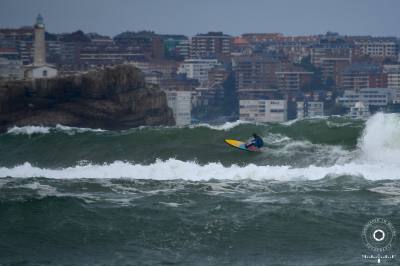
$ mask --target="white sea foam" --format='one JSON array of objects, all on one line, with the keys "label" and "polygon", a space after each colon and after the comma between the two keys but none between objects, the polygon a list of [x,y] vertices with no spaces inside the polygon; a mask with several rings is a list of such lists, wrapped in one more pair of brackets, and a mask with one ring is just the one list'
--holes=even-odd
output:
[{"label": "white sea foam", "polygon": [[64,126],[59,124],[55,126],[57,130],[68,131],[74,131],[79,133],[86,132],[105,132],[106,130],[98,128],[99,129],[86,128],[74,127]]},{"label": "white sea foam", "polygon": [[[59,131],[63,132],[67,134],[71,134],[89,132],[103,132],[108,131],[103,129],[95,129],[89,128],[71,127],[58,124],[54,127],[38,126],[25,126],[21,127],[15,126],[8,129],[7,133],[11,134],[20,135],[45,134]],[[141,126],[137,128],[128,129],[128,131],[135,129],[143,130],[144,129],[158,129],[179,128],[183,128],[187,127],[192,128],[206,127],[212,129],[212,130],[227,131],[240,125],[244,124],[248,124],[252,123],[238,120],[234,122],[225,122],[224,124],[216,125],[212,125],[205,123],[198,124],[186,126]]]},{"label": "white sea foam", "polygon": [[50,133],[50,127],[36,126],[29,126],[19,127],[15,126],[9,129],[8,129],[7,133],[12,134],[18,135],[21,134],[31,135],[34,134],[45,134]]},{"label": "white sea foam", "polygon": [[354,126],[354,121],[344,122],[335,122],[327,120],[326,122],[328,127],[331,128],[349,127],[361,127],[358,125]]},{"label": "white sea foam", "polygon": [[296,119],[285,121],[286,122],[281,122],[281,124],[286,126],[290,126],[303,119],[297,118]]},{"label": "white sea foam", "polygon": [[279,123],[286,126],[290,126],[300,121],[306,120],[309,121],[313,122],[317,122],[321,120],[326,120],[330,118],[330,116],[314,116],[316,117],[299,118],[294,119]]},{"label": "white sea foam", "polygon": [[35,126],[27,126],[19,127],[15,126],[9,129],[8,129],[7,133],[12,134],[19,135],[23,135],[23,134],[27,135],[38,134],[47,134],[51,132],[52,131],[61,131],[70,134],[88,132],[103,132],[106,130],[100,129],[82,128],[65,126],[57,124],[55,127]]},{"label": "white sea foam", "polygon": [[251,124],[251,122],[250,122],[238,120],[237,121],[231,122],[225,122],[224,124],[218,125],[211,125],[206,123],[202,123],[189,126],[192,128],[202,127],[206,127],[214,130],[227,131],[236,127],[243,124]]},{"label": "white sea foam", "polygon": [[170,207],[176,208],[182,205],[183,204],[172,202],[159,202],[160,204]]},{"label": "white sea foam", "polygon": [[218,163],[210,163],[206,165],[200,165],[194,162],[186,162],[174,159],[170,159],[165,161],[160,160],[150,165],[133,164],[126,162],[117,161],[110,164],[77,166],[59,169],[51,169],[35,167],[28,163],[10,168],[0,167],[0,177],[41,177],[61,179],[82,178],[122,178],[143,179],[166,180],[183,179],[197,181],[215,179],[228,180],[241,180],[245,179],[262,180],[282,180],[280,181],[312,179],[311,180],[321,179],[327,176],[337,176],[346,175],[361,176],[367,179],[373,180],[388,179],[400,179],[400,164],[378,163],[374,164],[370,163],[349,163],[341,165],[335,165],[327,167],[310,166],[303,168],[292,168],[289,166],[259,166],[252,164],[243,167],[235,165],[226,167]]},{"label": "white sea foam", "polygon": [[365,161],[386,163],[388,162],[400,164],[400,114],[389,114],[377,113],[366,122],[366,127],[360,140],[358,145],[361,152],[361,160]]},{"label": "white sea foam", "polygon": [[286,137],[279,138],[278,135],[274,137],[269,137],[275,135],[271,134],[264,138],[269,145],[275,145],[274,149],[267,149],[268,156],[278,158],[292,158],[299,162],[308,162],[308,164],[320,165],[322,164],[327,165],[331,165],[335,163],[343,164],[349,162],[357,156],[357,151],[348,150],[339,145],[315,144],[306,140],[296,140]]},{"label": "white sea foam", "polygon": [[292,139],[286,136],[279,134],[266,134],[262,136],[264,141],[265,142],[269,144],[275,144],[273,145],[289,143],[293,141]]}]

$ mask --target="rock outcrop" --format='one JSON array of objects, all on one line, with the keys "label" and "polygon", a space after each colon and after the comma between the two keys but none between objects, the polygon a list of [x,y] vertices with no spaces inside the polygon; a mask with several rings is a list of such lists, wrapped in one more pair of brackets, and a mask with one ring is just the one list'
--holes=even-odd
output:
[{"label": "rock outcrop", "polygon": [[60,124],[69,126],[114,129],[123,129],[145,125],[153,126],[158,125],[174,125],[174,121],[171,109],[167,105],[165,93],[156,87],[145,84],[143,74],[135,67],[128,65],[123,65],[103,70],[90,72],[79,76],[72,76],[49,79],[40,79],[32,81],[11,81],[0,84],[0,132],[12,126],[38,125],[53,126]]}]

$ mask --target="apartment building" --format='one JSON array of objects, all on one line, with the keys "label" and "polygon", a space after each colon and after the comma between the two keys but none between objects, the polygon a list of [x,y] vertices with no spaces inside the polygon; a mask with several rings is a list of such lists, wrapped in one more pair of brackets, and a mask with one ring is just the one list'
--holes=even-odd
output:
[{"label": "apartment building", "polygon": [[209,73],[209,71],[219,64],[218,60],[216,59],[185,59],[184,62],[179,65],[177,72],[179,74],[185,74],[187,78],[199,80],[198,81],[202,84],[208,81]]},{"label": "apartment building", "polygon": [[395,93],[394,100],[392,100],[396,103],[400,103],[400,65],[384,65],[384,72],[387,73],[388,85],[387,87],[393,89],[395,89]]},{"label": "apartment building", "polygon": [[287,120],[287,100],[239,100],[239,108],[240,120],[246,121],[257,122],[283,122]]},{"label": "apartment building", "polygon": [[398,48],[397,39],[393,37],[359,37],[354,40],[355,45],[359,47],[362,54],[367,55],[373,57],[377,57],[386,58],[384,57],[396,58],[398,53]]},{"label": "apartment building", "polygon": [[85,35],[82,31],[77,31],[70,33],[62,34],[58,36],[60,41],[60,60],[63,65],[68,65],[76,67],[82,65],[81,60],[80,62],[81,57],[81,53],[82,49],[86,46],[91,46],[90,38]]},{"label": "apartment building", "polygon": [[224,90],[221,84],[213,84],[213,85],[205,87],[196,87],[193,93],[192,98],[192,103],[193,107],[204,106],[212,105],[217,103],[217,102],[222,100],[224,96]]},{"label": "apartment building", "polygon": [[391,88],[400,89],[400,64],[398,65],[385,65],[383,66],[385,74],[386,72],[387,74],[387,80],[388,88]]},{"label": "apartment building", "polygon": [[281,52],[287,57],[290,62],[300,63],[302,59],[310,55],[310,47],[313,43],[309,41],[293,40],[292,40],[288,38],[284,38],[283,41],[275,42],[271,42],[267,43],[268,49],[269,50],[275,51],[277,52]]},{"label": "apartment building", "polygon": [[387,86],[387,73],[384,73],[382,67],[378,65],[364,64],[352,64],[343,70],[341,74],[339,87],[340,87],[346,90],[356,90],[364,88],[377,88],[375,87],[386,88]]},{"label": "apartment building", "polygon": [[191,38],[191,42],[190,51],[191,58],[216,58],[222,61],[229,60],[232,49],[232,40],[233,40],[232,36],[227,35],[220,32],[209,32],[205,34],[199,34]]},{"label": "apartment building", "polygon": [[138,53],[123,49],[115,46],[99,47],[91,47],[85,46],[87,47],[82,48],[80,52],[80,63],[90,65],[113,65],[125,63],[135,61],[143,56],[143,54]]},{"label": "apartment building", "polygon": [[13,48],[17,50],[20,59],[22,60],[23,64],[29,64],[33,62],[33,49],[34,31],[34,27],[24,27],[16,29],[0,29],[0,47],[7,48]]},{"label": "apartment building", "polygon": [[322,63],[323,65],[324,60],[331,59],[342,59],[351,60],[352,54],[352,47],[350,44],[346,43],[319,43],[321,44],[316,44],[311,46],[310,52],[311,58],[311,63],[317,67],[321,67]]},{"label": "apartment building", "polygon": [[279,71],[275,73],[278,84],[278,87],[280,91],[288,92],[292,92],[300,90],[302,86],[310,82],[313,74],[313,72],[306,71],[299,69],[289,69],[285,71]]},{"label": "apartment building", "polygon": [[385,106],[392,102],[395,96],[396,91],[394,89],[382,88],[364,88],[357,91],[351,90],[346,90],[342,96],[337,98],[336,102],[346,107],[350,107],[355,106],[356,102],[361,102],[369,106]]},{"label": "apartment building", "polygon": [[191,102],[192,92],[190,91],[165,91],[167,98],[167,102],[168,106],[172,109],[174,118],[177,126],[182,126],[191,124]]},{"label": "apartment building", "polygon": [[218,65],[208,71],[208,84],[211,86],[215,84],[223,84],[226,80],[228,78],[229,72],[225,67],[221,65]]},{"label": "apartment building", "polygon": [[164,47],[164,50],[166,58],[173,59],[188,59],[190,56],[190,42],[188,38],[186,36],[182,35],[162,35]]},{"label": "apartment building", "polygon": [[236,88],[240,99],[267,99],[272,98],[274,93],[278,91],[278,84],[276,76],[276,72],[282,71],[284,63],[275,58],[270,58],[259,55],[254,55],[250,56],[241,56],[233,58],[233,64],[235,72],[236,82]]},{"label": "apartment building", "polygon": [[0,58],[3,58],[11,60],[19,60],[20,58],[20,56],[16,48],[10,47],[0,47]]},{"label": "apartment building", "polygon": [[280,33],[244,33],[243,35],[242,33],[242,38],[246,40],[247,42],[252,43],[256,43],[270,41],[275,41],[280,40],[285,37]]},{"label": "apartment building", "polygon": [[114,37],[114,41],[119,47],[123,47],[132,51],[132,52],[145,54],[149,57],[155,59],[163,59],[165,54],[163,40],[162,36],[158,35],[153,32],[149,31],[145,31],[135,32],[128,31],[121,33]]},{"label": "apartment building", "polygon": [[336,85],[341,83],[341,74],[351,63],[351,58],[321,58],[321,68],[322,80],[326,82],[326,81],[330,79],[333,80]]},{"label": "apartment building", "polygon": [[297,118],[305,118],[320,117],[324,115],[324,103],[320,101],[310,101],[304,100],[306,101],[298,101],[297,104]]},{"label": "apartment building", "polygon": [[24,77],[24,72],[23,65],[21,60],[13,59],[11,59],[0,57],[0,78],[7,79],[16,80],[25,78]]}]

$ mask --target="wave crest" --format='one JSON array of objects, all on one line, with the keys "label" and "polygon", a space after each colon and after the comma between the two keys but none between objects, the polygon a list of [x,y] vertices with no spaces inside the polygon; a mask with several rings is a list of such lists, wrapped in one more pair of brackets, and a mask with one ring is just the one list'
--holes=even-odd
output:
[{"label": "wave crest", "polygon": [[7,130],[7,134],[22,135],[44,134],[48,134],[54,131],[57,132],[72,133],[97,132],[104,132],[107,130],[99,129],[83,128],[66,126],[58,124],[54,127],[36,126],[25,126],[21,127],[15,126]]},{"label": "wave crest", "polygon": [[361,138],[360,138],[358,146],[362,153],[361,159],[366,161],[381,162],[400,163],[400,114],[388,114],[378,113],[367,120],[365,129]]},{"label": "wave crest", "polygon": [[40,177],[60,179],[71,179],[82,178],[105,179],[123,178],[142,179],[165,180],[172,180],[179,179],[197,181],[203,181],[212,179],[227,180],[241,180],[245,179],[260,180],[277,180],[281,181],[298,180],[316,180],[331,176],[341,176],[345,175],[356,176],[360,176],[370,180],[393,179],[400,179],[400,164],[374,164],[350,163],[326,167],[310,165],[304,168],[293,168],[289,166],[259,166],[252,164],[244,166],[233,165],[226,167],[219,163],[211,163],[203,165],[193,162],[186,162],[174,159],[169,159],[165,161],[158,160],[154,163],[149,165],[133,164],[128,162],[116,161],[110,164],[97,165],[93,164],[81,165],[66,168],[56,169],[41,168],[33,166],[27,162],[21,165],[10,168],[0,167],[0,177],[7,177],[9,176],[26,178],[33,177]]}]

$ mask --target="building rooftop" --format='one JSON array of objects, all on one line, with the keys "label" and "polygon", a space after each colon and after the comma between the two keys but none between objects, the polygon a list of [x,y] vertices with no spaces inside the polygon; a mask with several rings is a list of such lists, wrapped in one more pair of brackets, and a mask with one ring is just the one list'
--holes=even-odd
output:
[{"label": "building rooftop", "polygon": [[195,36],[193,37],[232,37],[229,35],[227,35],[222,32],[207,32],[209,33],[202,34],[198,34]]},{"label": "building rooftop", "polygon": [[380,73],[382,72],[382,68],[380,65],[370,64],[353,64],[349,66],[343,71],[344,74],[361,73],[367,73],[369,74]]}]

